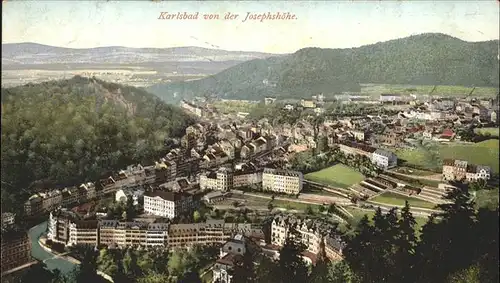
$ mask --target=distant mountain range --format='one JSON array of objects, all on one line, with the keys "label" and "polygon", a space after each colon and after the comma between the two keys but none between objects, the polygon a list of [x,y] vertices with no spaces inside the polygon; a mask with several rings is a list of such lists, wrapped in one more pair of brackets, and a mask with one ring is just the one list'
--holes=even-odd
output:
[{"label": "distant mountain range", "polygon": [[254,59],[271,57],[273,54],[255,52],[229,51],[196,47],[152,48],[132,48],[116,46],[78,49],[57,47],[33,43],[10,43],[8,44],[2,44],[2,65],[33,64],[134,64],[168,62],[202,62],[245,61]]},{"label": "distant mountain range", "polygon": [[467,42],[444,34],[428,33],[354,48],[338,49],[304,48],[290,55],[250,60],[205,78],[192,81],[153,85],[147,89],[170,103],[175,103],[181,98],[189,98],[194,96],[213,95],[225,98],[260,99],[266,96],[273,96],[293,98],[306,97],[319,93],[329,94],[347,91],[360,91],[360,84],[365,83],[425,85],[450,85],[499,87],[499,79],[498,40],[479,42]]}]

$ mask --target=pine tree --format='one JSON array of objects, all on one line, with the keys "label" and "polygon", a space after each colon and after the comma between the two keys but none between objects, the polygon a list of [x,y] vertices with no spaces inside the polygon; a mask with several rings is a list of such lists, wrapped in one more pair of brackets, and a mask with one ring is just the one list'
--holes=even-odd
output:
[{"label": "pine tree", "polygon": [[369,253],[372,258],[369,262],[371,263],[370,271],[366,270],[367,273],[370,272],[370,278],[375,282],[385,282],[387,278],[388,274],[387,269],[388,269],[386,261],[387,260],[389,245],[388,238],[389,224],[385,215],[384,215],[379,207],[376,211],[373,220],[374,224],[373,227],[374,235],[369,241]]},{"label": "pine tree", "polygon": [[278,262],[281,278],[281,282],[286,283],[302,283],[307,282],[308,276],[308,269],[306,264],[302,257],[302,252],[306,249],[305,245],[301,241],[301,236],[300,234],[293,225],[289,230],[288,235],[286,239],[283,247],[280,251],[280,257]]},{"label": "pine tree", "polygon": [[255,274],[254,263],[254,257],[253,253],[249,250],[248,245],[242,257],[236,260],[233,271],[233,276],[231,282],[238,283],[251,283],[255,282],[255,278],[256,278]]},{"label": "pine tree", "polygon": [[273,260],[264,255],[259,255],[260,258],[257,264],[256,269],[256,281],[254,282],[265,283],[273,283],[280,282],[279,269],[277,263]]},{"label": "pine tree", "polygon": [[481,282],[499,282],[499,275],[498,266],[499,258],[498,227],[498,222],[499,210],[497,206],[497,209],[493,211],[482,207],[477,213],[478,224],[476,234],[478,236],[477,245],[477,260],[480,266],[481,270],[480,276]]},{"label": "pine tree", "polygon": [[415,248],[417,240],[414,229],[416,222],[411,212],[409,204],[407,200],[401,212],[401,217],[398,222],[397,226],[399,233],[397,236],[395,245],[396,247],[396,253],[394,257],[396,262],[397,266],[394,270],[396,277],[402,282],[412,282],[414,281],[411,276],[412,272],[412,268],[414,261]]},{"label": "pine tree", "polygon": [[311,271],[310,280],[311,283],[328,283],[330,282],[329,275],[329,269],[330,261],[327,256],[326,254],[325,243],[323,238],[320,243],[320,246],[319,251],[317,255],[317,259],[316,263],[312,269]]},{"label": "pine tree", "polygon": [[345,261],[349,266],[353,272],[359,276],[363,282],[371,282],[372,274],[375,258],[373,250],[371,247],[371,241],[374,237],[374,227],[371,225],[367,215],[364,215],[357,225],[355,236],[345,236],[344,240],[347,244],[343,251]]}]

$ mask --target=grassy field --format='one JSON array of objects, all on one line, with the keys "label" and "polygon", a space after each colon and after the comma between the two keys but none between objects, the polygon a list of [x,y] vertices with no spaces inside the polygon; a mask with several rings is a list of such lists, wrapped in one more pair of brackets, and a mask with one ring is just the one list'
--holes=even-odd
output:
[{"label": "grassy field", "polygon": [[460,144],[445,146],[440,147],[440,154],[442,158],[452,158],[465,160],[475,164],[481,165],[485,165],[490,166],[495,173],[499,173],[499,140],[493,139],[470,145],[466,144]]},{"label": "grassy field", "polygon": [[[429,94],[435,86],[433,85],[423,85],[419,86],[407,85],[374,84],[373,84],[362,84],[361,93],[366,94],[378,94],[386,92],[407,93]],[[432,95],[442,95],[459,96],[468,95],[472,91],[472,87],[456,86],[437,86]],[[484,87],[476,87],[473,93],[474,96],[494,96],[498,93],[498,89],[494,88]]]},{"label": "grassy field", "polygon": [[385,192],[371,199],[372,201],[382,203],[393,205],[397,205],[404,206],[406,201],[407,199],[410,205],[410,206],[414,207],[429,208],[431,209],[435,207],[435,204],[422,200],[416,198],[408,197],[398,194],[389,192]]},{"label": "grassy field", "polygon": [[[499,155],[499,140],[495,139],[491,139],[479,143],[471,144],[457,144],[439,145],[440,157],[443,159],[458,159],[465,160],[472,163],[480,165],[486,165],[491,167],[494,173],[499,173],[499,165],[498,161]],[[423,151],[416,149],[414,150],[401,150],[395,151],[398,157],[407,161],[408,163],[419,166],[428,167],[426,157]]]},{"label": "grassy field", "polygon": [[500,132],[500,129],[498,128],[477,128],[473,131],[475,131],[475,133],[483,135],[489,134],[489,135],[498,137]]},{"label": "grassy field", "polygon": [[332,186],[332,187],[347,188],[354,184],[361,182],[365,178],[362,174],[355,170],[347,166],[341,164],[337,164],[328,168],[323,169],[319,171],[313,172],[305,175],[305,179],[324,184]]}]

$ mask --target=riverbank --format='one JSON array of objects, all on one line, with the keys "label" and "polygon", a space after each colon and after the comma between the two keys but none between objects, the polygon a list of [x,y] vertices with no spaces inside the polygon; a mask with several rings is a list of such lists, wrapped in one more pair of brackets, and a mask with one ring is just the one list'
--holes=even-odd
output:
[{"label": "riverbank", "polygon": [[46,240],[43,236],[39,238],[38,243],[46,252],[53,254],[53,258],[58,258],[63,259],[76,265],[78,265],[82,263],[78,260],[70,256],[66,255],[68,253],[60,253],[51,249],[51,248],[46,245]]},{"label": "riverbank", "polygon": [[37,260],[45,263],[48,269],[53,270],[58,269],[64,275],[69,274],[78,265],[74,263],[63,258],[59,258],[55,257],[51,252],[45,249],[40,245],[39,240],[43,234],[47,229],[47,221],[30,228],[28,232],[31,243],[31,253],[33,258]]},{"label": "riverbank", "polygon": [[[53,258],[59,258],[77,265],[81,264],[81,261],[78,260],[70,256],[65,253],[60,253],[51,249],[51,248],[46,245],[46,240],[43,236],[39,238],[38,243],[42,249],[43,248],[46,252],[53,254]],[[106,279],[108,281],[113,283],[114,282],[112,278],[108,275],[98,270],[97,273],[99,275]]]}]

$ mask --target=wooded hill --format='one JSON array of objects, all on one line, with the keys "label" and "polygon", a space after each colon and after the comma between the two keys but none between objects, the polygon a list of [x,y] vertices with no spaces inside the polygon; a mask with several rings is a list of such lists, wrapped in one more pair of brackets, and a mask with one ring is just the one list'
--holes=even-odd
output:
[{"label": "wooded hill", "polygon": [[106,171],[120,169],[135,162],[151,162],[158,157],[164,149],[165,138],[180,136],[193,119],[174,106],[167,105],[155,96],[140,89],[102,81],[97,79],[76,76],[68,80],[52,81],[39,84],[32,84],[11,88],[1,88],[2,116],[1,156],[2,208],[8,210],[8,197],[4,204],[4,196],[9,197],[11,192],[15,195],[36,181],[44,181],[55,184],[68,184],[85,181],[93,181]]},{"label": "wooded hill", "polygon": [[382,42],[357,48],[339,49],[305,48],[286,56],[257,59],[242,63],[212,76],[199,80],[167,84],[153,85],[147,89],[170,103],[176,103],[179,99],[207,95],[216,95],[227,98],[258,100],[266,96],[274,96],[292,98],[305,97],[319,93],[331,94],[346,91],[360,91],[362,83],[390,84],[476,86],[499,87],[498,40],[482,42],[467,42],[447,35],[431,33]]}]

